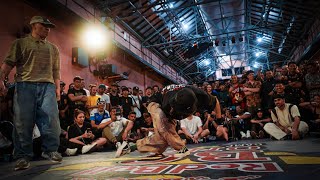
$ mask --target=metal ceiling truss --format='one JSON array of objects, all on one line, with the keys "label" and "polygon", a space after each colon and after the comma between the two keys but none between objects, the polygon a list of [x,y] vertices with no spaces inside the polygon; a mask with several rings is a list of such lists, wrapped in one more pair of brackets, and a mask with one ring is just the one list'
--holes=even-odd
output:
[{"label": "metal ceiling truss", "polygon": [[[228,64],[229,68],[234,68],[233,60],[241,60],[241,64],[259,62],[269,69],[271,64],[288,61],[293,52],[308,31],[313,22],[314,18],[319,16],[319,2],[308,0],[203,0],[135,0],[128,1],[120,0],[95,0],[96,4],[100,5],[99,9],[106,10],[107,14],[117,20],[140,40],[143,48],[147,48],[151,50],[167,63],[175,69],[178,73],[191,82],[205,80],[214,70],[221,69],[222,64]],[[210,47],[194,57],[186,58],[183,56],[191,44],[207,42],[214,44],[216,39],[220,39],[220,43],[218,47],[214,46]],[[263,52],[266,54],[262,57],[255,57],[256,52]],[[203,68],[204,59],[209,59],[211,63]],[[184,29],[182,25],[186,23],[189,25],[189,29]],[[264,37],[263,42],[257,42],[258,37]],[[242,42],[237,41],[240,36],[244,39]],[[230,42],[234,36],[237,42]],[[225,48],[220,44],[225,40]],[[226,56],[230,58],[230,62],[226,61]]]}]

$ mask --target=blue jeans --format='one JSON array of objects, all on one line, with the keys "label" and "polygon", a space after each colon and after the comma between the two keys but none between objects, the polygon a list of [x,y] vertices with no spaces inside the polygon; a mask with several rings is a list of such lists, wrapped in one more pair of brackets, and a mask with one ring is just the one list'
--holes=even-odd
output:
[{"label": "blue jeans", "polygon": [[25,157],[26,158],[33,158],[33,148],[32,144],[33,130],[35,124],[37,125],[40,131],[42,140],[42,150],[45,152],[50,152],[57,151],[59,146],[59,137],[61,130],[59,120],[59,116],[55,90],[56,88],[54,84],[50,83],[43,83],[21,82],[16,83],[14,98],[14,129],[13,133],[14,145],[14,157],[17,158]]}]

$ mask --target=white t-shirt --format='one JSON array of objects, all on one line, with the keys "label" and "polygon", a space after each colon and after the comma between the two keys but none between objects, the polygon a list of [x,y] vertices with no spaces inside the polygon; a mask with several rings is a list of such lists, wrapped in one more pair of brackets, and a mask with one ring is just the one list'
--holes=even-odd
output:
[{"label": "white t-shirt", "polygon": [[[278,117],[278,120],[276,117],[273,113],[272,111],[271,113],[271,117],[274,123],[278,121],[283,127],[289,128],[287,127],[292,127],[294,122],[294,119],[291,119],[291,115],[288,113],[290,112],[289,109],[290,104],[286,103],[285,106],[284,110],[280,110],[277,106],[275,109]],[[293,105],[291,108],[292,117],[295,118],[293,117],[299,116],[300,118],[300,114],[298,109],[296,105]]]},{"label": "white t-shirt", "polygon": [[142,115],[139,109],[141,109],[141,107],[139,99],[141,99],[141,97],[139,96],[131,95],[132,100],[132,104],[134,105],[137,104],[137,107],[134,107],[133,109],[136,114],[136,118],[140,118]]},{"label": "white t-shirt", "polygon": [[100,97],[101,95],[101,100],[103,100],[107,103],[110,103],[110,98],[107,94],[103,93],[102,95],[98,94]]},{"label": "white t-shirt", "polygon": [[196,133],[198,129],[198,127],[202,127],[202,123],[201,119],[197,116],[193,116],[191,120],[190,120],[186,118],[181,120],[180,123],[181,128],[186,128],[188,132],[192,135],[196,134]]},{"label": "white t-shirt", "polygon": [[[128,124],[129,120],[125,118],[122,117],[121,119],[113,122],[108,125],[110,127],[111,131],[114,136],[118,136],[122,131],[127,124]],[[111,118],[109,118],[104,120],[100,123],[105,123],[111,121]]]}]

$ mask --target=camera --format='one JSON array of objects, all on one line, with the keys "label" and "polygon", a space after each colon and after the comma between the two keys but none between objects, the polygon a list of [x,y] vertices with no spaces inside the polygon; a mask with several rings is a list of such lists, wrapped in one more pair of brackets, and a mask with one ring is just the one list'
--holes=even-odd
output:
[{"label": "camera", "polygon": [[91,128],[87,128],[86,132],[88,133],[91,132]]}]

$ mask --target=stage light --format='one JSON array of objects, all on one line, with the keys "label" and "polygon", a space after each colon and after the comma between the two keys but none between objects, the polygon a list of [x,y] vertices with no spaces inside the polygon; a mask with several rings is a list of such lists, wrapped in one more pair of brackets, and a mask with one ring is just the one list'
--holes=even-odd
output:
[{"label": "stage light", "polygon": [[243,37],[241,35],[239,38],[239,42],[242,42],[243,41]]},{"label": "stage light", "polygon": [[254,68],[258,68],[259,67],[259,63],[255,62],[253,66]]},{"label": "stage light", "polygon": [[234,35],[231,39],[231,41],[234,45],[235,41],[236,41]]},{"label": "stage light", "polygon": [[219,39],[216,39],[215,42],[215,46],[219,46]]},{"label": "stage light", "polygon": [[83,40],[83,42],[87,48],[92,50],[96,50],[100,49],[105,48],[106,45],[108,40],[107,37],[107,33],[101,26],[97,26],[93,25],[91,26],[89,26],[84,32],[82,36]]},{"label": "stage light", "polygon": [[188,24],[183,24],[183,28],[184,30],[188,30],[189,27]]},{"label": "stage light", "polygon": [[258,37],[260,38],[257,38],[257,42],[260,42],[258,43],[262,42],[263,38],[262,37]]},{"label": "stage light", "polygon": [[210,63],[211,62],[207,59],[203,61],[204,65],[208,66]]},{"label": "stage light", "polygon": [[261,54],[261,52],[258,52],[254,55],[257,57],[259,57]]}]

